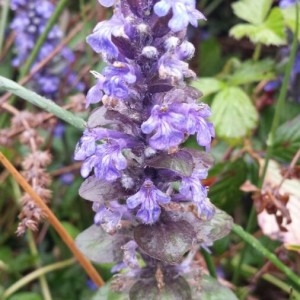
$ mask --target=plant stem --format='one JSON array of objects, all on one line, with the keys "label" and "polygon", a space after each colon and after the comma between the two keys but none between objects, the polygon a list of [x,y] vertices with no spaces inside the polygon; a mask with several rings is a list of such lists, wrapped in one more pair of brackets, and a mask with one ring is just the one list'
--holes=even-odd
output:
[{"label": "plant stem", "polygon": [[[298,44],[298,26],[299,18],[298,7],[296,7],[296,26],[292,44],[292,47],[287,66],[286,67],[282,86],[280,90],[279,97],[276,106],[271,128],[268,136],[267,145],[266,155],[263,168],[262,173],[259,179],[258,188],[262,188],[265,177],[270,159],[271,158],[272,150],[277,129],[278,129],[280,119],[280,115],[283,110],[283,108],[287,93],[290,76],[295,60]],[[239,278],[240,268],[243,263],[247,249],[246,246],[241,253],[240,260],[237,267],[234,271],[233,278],[233,283],[237,285]],[[254,206],[252,206],[249,218],[246,227],[246,231],[249,232],[254,227],[256,220],[256,212]],[[261,50],[258,43],[253,56],[253,60],[258,59]],[[297,2],[295,5],[298,6]]]},{"label": "plant stem", "polygon": [[205,9],[205,16],[208,17],[221,3],[225,0],[213,0],[215,1],[211,1],[207,7]]},{"label": "plant stem", "polygon": [[262,45],[263,44],[259,43],[257,44],[256,44],[253,55],[252,59],[255,63],[256,62],[259,60],[261,53],[262,49]]},{"label": "plant stem", "polygon": [[[292,293],[291,292],[291,287],[286,283],[281,280],[270,274],[263,274],[262,277],[265,280],[276,286],[288,294],[291,294],[291,298],[289,299],[300,300],[300,293],[295,290],[292,291]],[[241,268],[242,271],[248,275],[255,275],[258,271],[258,270],[248,265],[243,264]]]},{"label": "plant stem", "polygon": [[23,87],[17,83],[11,80],[4,77],[0,76],[0,89],[3,88],[3,89],[12,93],[18,96],[34,105],[35,105],[48,112],[51,113],[61,119],[75,127],[81,130],[85,129],[86,122],[82,119],[76,116],[72,113],[62,108],[52,101],[41,96],[30,90]]},{"label": "plant stem", "polygon": [[[278,259],[275,254],[271,252],[266,248],[255,238],[250,234],[245,231],[242,227],[236,224],[234,224],[232,230],[233,234],[234,233],[251,246],[259,252],[266,258],[270,261],[280,270],[299,288],[300,288],[300,277],[296,274],[287,266]],[[240,264],[240,262],[237,263]]]},{"label": "plant stem", "polygon": [[10,0],[4,0],[3,2],[1,14],[0,21],[0,53],[1,53],[3,46],[3,44],[5,32],[7,20],[9,9]]},{"label": "plant stem", "polygon": [[48,21],[44,31],[43,32],[39,37],[35,45],[26,61],[25,65],[24,66],[21,71],[20,78],[22,78],[27,74],[35,60],[48,35],[52,28],[57,22],[57,21],[66,5],[68,1],[69,0],[60,0],[60,2],[56,5],[56,9],[55,10]]},{"label": "plant stem", "polygon": [[77,247],[72,238],[53,213],[48,207],[45,203],[35,192],[25,179],[14,167],[6,158],[0,151],[0,161],[4,166],[11,174],[18,183],[28,194],[32,199],[43,211],[47,217],[49,222],[54,228],[65,243],[77,259],[86,272],[98,287],[99,286],[105,285],[103,280],[90,262],[81,252]]},{"label": "plant stem", "polygon": [[[41,262],[39,258],[37,248],[31,231],[28,231],[27,234],[29,248],[31,253],[37,260],[35,264],[36,268],[41,268]],[[40,285],[44,300],[52,300],[51,292],[50,291],[47,280],[45,274],[41,274],[39,277]]]},{"label": "plant stem", "polygon": [[28,283],[45,274],[50,272],[64,268],[71,265],[75,263],[74,257],[70,259],[66,260],[46,266],[34,271],[31,273],[23,277],[8,288],[3,294],[1,299],[6,299],[21,288],[28,284]]},{"label": "plant stem", "polygon": [[205,261],[209,272],[211,277],[216,278],[217,278],[217,275],[212,258],[210,254],[210,253],[206,252],[208,251],[202,248],[201,251],[201,253]]}]

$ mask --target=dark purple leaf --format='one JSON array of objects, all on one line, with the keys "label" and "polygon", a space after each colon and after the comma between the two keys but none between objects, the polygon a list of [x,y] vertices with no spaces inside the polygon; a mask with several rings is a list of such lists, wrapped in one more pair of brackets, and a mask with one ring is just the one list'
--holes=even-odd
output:
[{"label": "dark purple leaf", "polygon": [[150,82],[148,91],[151,93],[158,93],[167,92],[171,90],[174,86],[167,80],[158,80],[154,82]]},{"label": "dark purple leaf", "polygon": [[103,105],[102,107],[95,109],[91,114],[89,118],[87,123],[87,127],[92,128],[100,127],[104,127],[113,130],[117,130],[128,134],[137,135],[139,134],[139,130],[137,126],[131,119],[124,115],[116,111],[112,110],[107,110]]},{"label": "dark purple leaf", "polygon": [[158,38],[163,36],[170,32],[170,30],[168,26],[168,23],[171,18],[172,14],[170,11],[166,16],[163,17],[159,17],[154,14],[153,14],[151,19],[150,20],[150,25],[151,25],[154,38]]},{"label": "dark purple leaf", "polygon": [[220,209],[216,209],[216,212],[214,216],[211,220],[205,220],[198,218],[194,212],[168,212],[168,216],[172,221],[177,222],[184,221],[188,223],[192,226],[193,230],[196,234],[196,238],[199,243],[204,244],[208,246],[212,245],[213,241],[220,239],[227,235],[231,230],[233,222],[232,217]]},{"label": "dark purple leaf", "polygon": [[114,44],[116,45],[119,50],[121,54],[130,59],[134,59],[136,56],[136,51],[131,41],[123,37],[119,37],[115,36],[112,35],[111,39]]},{"label": "dark purple leaf", "polygon": [[83,198],[90,201],[94,201],[103,203],[111,200],[115,200],[122,196],[122,188],[120,184],[121,183],[116,182],[110,183],[106,181],[103,181],[98,179],[93,176],[89,176],[81,185],[79,191],[79,195]]},{"label": "dark purple leaf", "polygon": [[193,158],[191,154],[187,151],[186,151],[181,150],[176,153],[172,154],[170,154],[163,152],[150,159],[148,159],[145,163],[147,166],[152,167],[158,169],[165,169],[170,170],[179,174],[180,175],[185,176],[189,176],[192,174],[194,167]]},{"label": "dark purple leaf", "polygon": [[137,226],[134,230],[134,238],[136,242],[142,250],[148,255],[152,257],[170,264],[175,264],[181,262],[184,254],[189,251],[192,245],[193,241],[195,237],[195,233],[192,226],[188,222],[184,221],[173,222],[168,220],[165,222],[158,222],[151,226],[147,225],[141,225]]}]

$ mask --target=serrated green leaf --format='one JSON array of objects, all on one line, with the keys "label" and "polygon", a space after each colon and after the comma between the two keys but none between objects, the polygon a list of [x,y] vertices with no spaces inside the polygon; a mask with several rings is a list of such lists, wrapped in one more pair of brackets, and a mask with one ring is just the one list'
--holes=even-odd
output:
[{"label": "serrated green leaf", "polygon": [[[293,6],[289,6],[283,9],[281,9],[285,24],[294,34],[296,27],[296,5],[291,5]],[[298,39],[300,39],[300,30],[298,30]],[[298,4],[298,12],[300,16],[300,7]],[[300,22],[299,20],[298,27],[300,27]]]},{"label": "serrated green leaf", "polygon": [[274,144],[272,148],[272,153],[271,151],[273,157],[285,162],[290,162],[300,147],[300,115],[292,120],[287,122],[283,124],[278,128],[276,132]]},{"label": "serrated green leaf", "polygon": [[276,76],[274,72],[273,73],[274,67],[274,61],[270,59],[264,59],[266,60],[261,60],[257,62],[254,62],[251,60],[243,62],[235,72],[228,79],[229,86],[230,85],[239,85],[246,84],[254,82],[258,82],[262,80],[272,79]]},{"label": "serrated green leaf", "polygon": [[240,39],[244,37],[248,37],[254,44],[260,43],[266,45],[274,45],[278,46],[286,44],[284,20],[281,12],[279,8],[273,8],[271,12],[267,19],[264,23],[256,25],[248,24],[240,24],[235,26],[230,30],[229,34],[237,39]]},{"label": "serrated green leaf", "polygon": [[231,5],[236,16],[250,23],[255,24],[259,24],[263,23],[270,9],[272,4],[272,0],[241,0]]},{"label": "serrated green leaf", "polygon": [[211,109],[212,109],[212,117],[211,119],[214,124],[216,131],[217,136],[222,139],[223,139],[232,144],[235,144],[241,141],[251,130],[255,128],[258,120],[258,115],[256,110],[249,97],[241,88],[235,87],[229,87],[219,92],[214,98]]},{"label": "serrated green leaf", "polygon": [[199,78],[196,80],[192,82],[191,86],[195,87],[196,88],[202,92],[204,96],[207,96],[216,92],[220,90],[224,87],[225,87],[225,83],[217,79],[210,77]]}]

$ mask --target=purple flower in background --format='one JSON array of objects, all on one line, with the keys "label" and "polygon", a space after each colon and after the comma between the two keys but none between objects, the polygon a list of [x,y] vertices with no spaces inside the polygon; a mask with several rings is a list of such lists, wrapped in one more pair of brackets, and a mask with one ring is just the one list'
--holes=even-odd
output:
[{"label": "purple flower in background", "polygon": [[[32,51],[38,39],[45,29],[48,21],[54,11],[55,7],[50,1],[46,0],[36,1],[38,0],[30,0],[26,1],[20,0],[11,0],[11,7],[14,12],[14,18],[10,26],[16,35],[14,44],[16,55],[13,60],[13,66],[20,68],[24,64]],[[42,95],[55,100],[58,98],[60,93],[66,93],[66,88],[71,85],[62,86],[62,81],[67,82],[70,84],[74,78],[75,74],[72,70],[72,65],[75,60],[74,52],[66,47],[56,57],[38,72],[34,74],[33,78],[28,84],[30,88]],[[45,42],[41,48],[32,67],[42,61],[58,46],[64,34],[56,24],[50,31]],[[83,83],[79,82],[75,88],[80,91],[84,88]]]},{"label": "purple flower in background", "polygon": [[285,8],[293,5],[296,3],[296,0],[280,0],[279,5],[281,8]]},{"label": "purple flower in background", "polygon": [[126,201],[128,208],[133,209],[139,206],[141,206],[137,212],[137,218],[141,220],[144,224],[151,224],[155,223],[158,219],[161,212],[160,204],[166,204],[170,202],[170,197],[155,187],[155,186],[151,180],[147,179],[142,186],[138,192],[130,197]]}]

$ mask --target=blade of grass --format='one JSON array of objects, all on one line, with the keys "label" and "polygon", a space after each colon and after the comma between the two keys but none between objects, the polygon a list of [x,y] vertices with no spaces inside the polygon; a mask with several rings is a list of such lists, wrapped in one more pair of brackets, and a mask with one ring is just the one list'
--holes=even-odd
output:
[{"label": "blade of grass", "polygon": [[23,87],[17,83],[7,78],[0,76],[0,88],[10,92],[29,102],[34,105],[39,107],[44,110],[54,115],[77,128],[81,130],[85,129],[86,122],[82,119],[76,116],[72,113],[62,108],[52,101],[41,96],[30,90]]},{"label": "blade of grass", "polygon": [[[232,232],[236,234],[238,236],[249,245],[255,249],[271,262],[280,270],[299,288],[300,288],[300,276],[294,273],[291,269],[278,259],[276,255],[263,246],[257,239],[250,234],[245,231],[242,227],[236,224],[234,224],[232,230]],[[240,265],[240,261],[238,261],[238,265]]]},{"label": "blade of grass", "polygon": [[21,187],[29,194],[32,199],[43,211],[47,217],[48,221],[54,228],[71,251],[77,259],[86,272],[97,286],[101,286],[105,284],[103,280],[90,262],[80,251],[75,244],[72,238],[65,229],[60,222],[49,208],[45,203],[35,192],[32,188],[23,177],[6,158],[0,151],[0,161],[4,166],[11,174]]},{"label": "blade of grass", "polygon": [[4,37],[5,33],[6,25],[8,16],[10,0],[4,0],[3,2],[1,14],[0,23],[0,53],[1,53],[3,46]]}]

